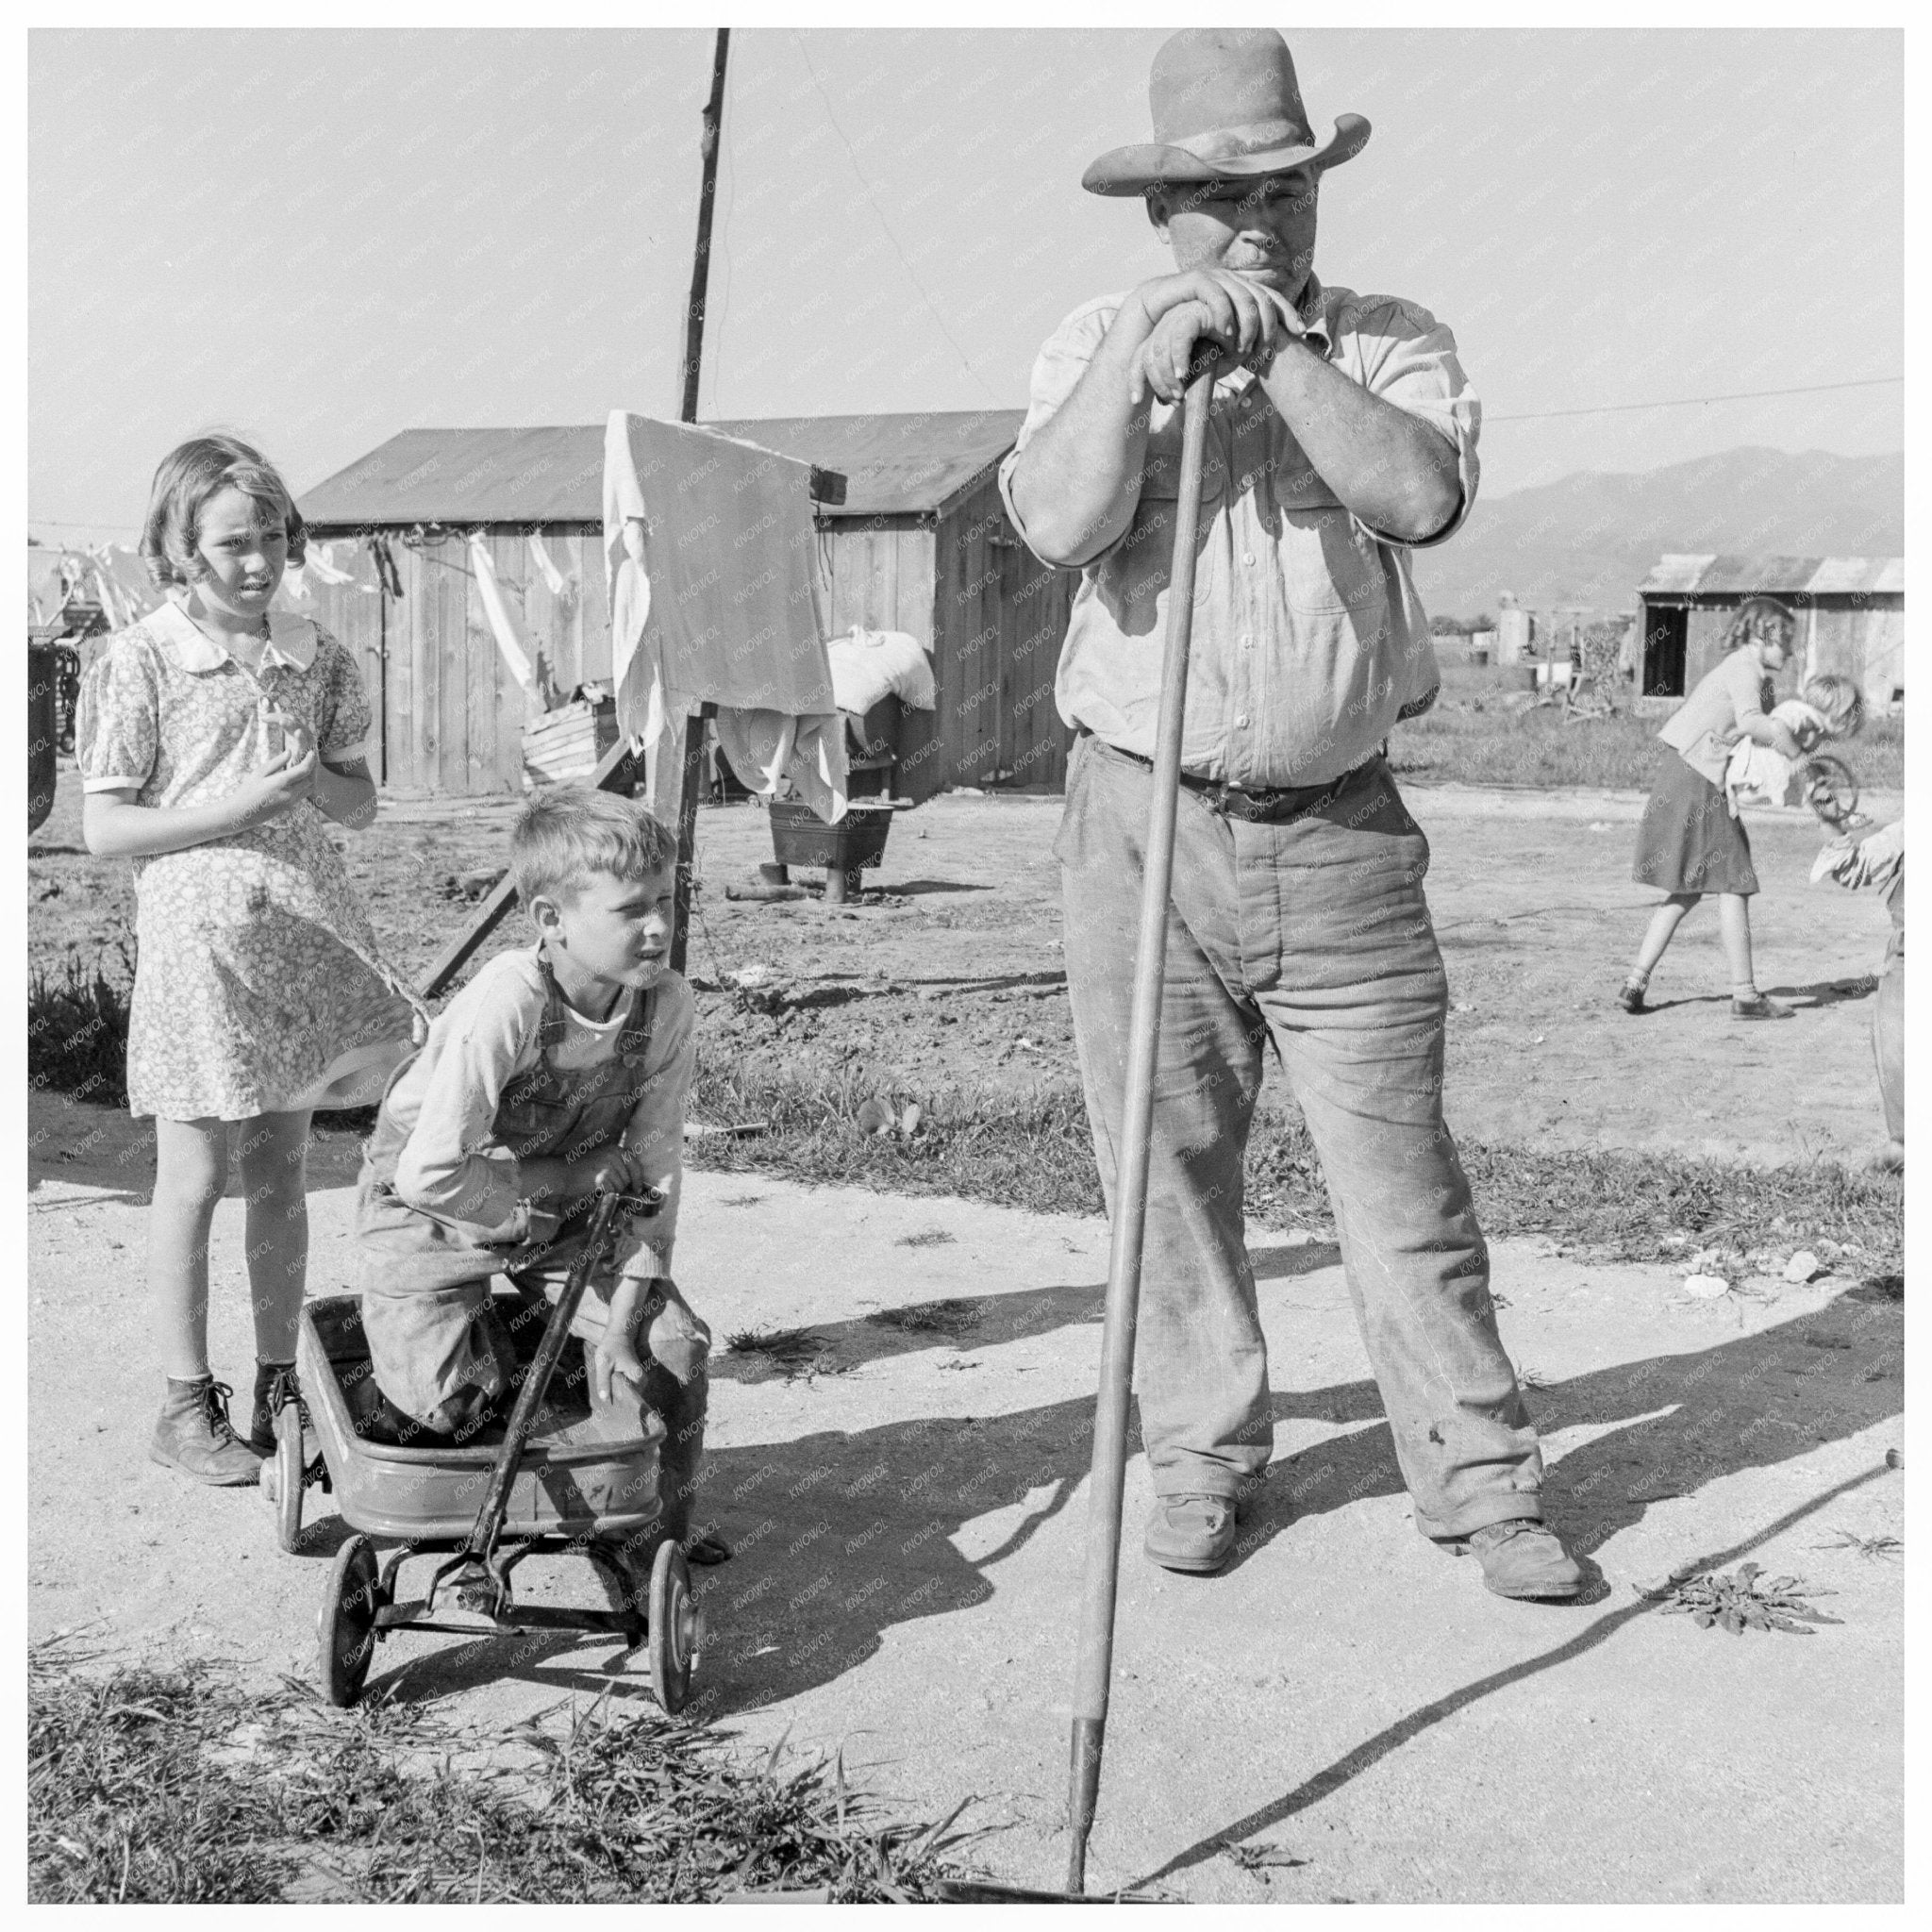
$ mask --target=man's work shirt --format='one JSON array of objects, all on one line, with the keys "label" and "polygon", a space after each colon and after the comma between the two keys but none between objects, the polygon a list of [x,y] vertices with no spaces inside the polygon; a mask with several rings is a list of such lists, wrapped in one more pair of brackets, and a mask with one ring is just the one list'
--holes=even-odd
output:
[{"label": "man's work shirt", "polygon": [[[1406,545],[1369,527],[1343,507],[1313,469],[1256,376],[1244,369],[1216,384],[1207,445],[1182,761],[1186,771],[1251,789],[1320,784],[1353,769],[1380,746],[1402,710],[1424,708],[1441,681],[1424,613],[1413,589]],[[1182,440],[1181,408],[1154,400],[1140,502],[1124,535],[1085,565],[1057,675],[1056,695],[1062,719],[1143,758],[1154,755]],[[1312,277],[1300,306],[1308,346],[1358,383],[1447,436],[1457,449],[1460,504],[1447,525],[1425,541],[1439,542],[1457,529],[1475,497],[1480,406],[1457,358],[1453,335],[1425,310],[1398,298],[1321,287]],[[1007,510],[1024,538],[1009,482],[1020,451],[1072,393],[1125,298],[1117,293],[1074,310],[1044,346],[1032,372],[1029,414],[999,476]]]}]

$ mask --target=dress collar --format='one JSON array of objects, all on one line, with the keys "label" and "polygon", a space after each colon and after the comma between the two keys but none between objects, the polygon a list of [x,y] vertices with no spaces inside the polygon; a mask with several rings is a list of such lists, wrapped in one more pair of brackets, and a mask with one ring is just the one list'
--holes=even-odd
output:
[{"label": "dress collar", "polygon": [[[171,659],[183,671],[203,675],[234,660],[228,652],[193,624],[179,604],[169,598],[144,621]],[[263,668],[283,667],[305,670],[312,663],[317,648],[315,627],[309,620],[278,610],[270,612],[270,634],[260,661]]]}]

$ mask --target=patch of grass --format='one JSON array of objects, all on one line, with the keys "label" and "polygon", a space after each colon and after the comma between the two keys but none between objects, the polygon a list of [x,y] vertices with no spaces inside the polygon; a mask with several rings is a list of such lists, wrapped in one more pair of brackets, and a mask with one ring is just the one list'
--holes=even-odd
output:
[{"label": "patch of grass", "polygon": [[[1660,1153],[1521,1148],[1465,1141],[1458,1147],[1485,1232],[1491,1237],[1543,1236],[1593,1261],[1676,1259],[1687,1239],[1747,1250],[1791,1245],[1790,1228],[1804,1229],[1806,1242],[1854,1251],[1858,1271],[1881,1274],[1903,1267],[1902,1178],[1823,1162],[1771,1169]],[[948,1194],[1041,1212],[1098,1215],[1104,1208],[1084,1108],[1077,1093],[1050,1087],[1018,1103],[996,1091],[965,1087],[920,1099],[925,1118],[911,1140],[865,1135],[856,1119],[872,1087],[855,1078],[753,1075],[701,1065],[696,1090],[708,1117],[768,1117],[769,1131],[758,1139],[711,1138],[687,1144],[691,1167],[778,1174],[811,1185],[848,1185],[913,1195]],[[1313,1144],[1298,1113],[1257,1118],[1247,1158],[1246,1198],[1251,1225],[1265,1232],[1302,1228],[1333,1239],[1329,1203]]]},{"label": "patch of grass", "polygon": [[870,1324],[909,1333],[938,1333],[955,1335],[966,1332],[977,1325],[981,1313],[980,1303],[965,1298],[951,1298],[905,1307],[880,1309],[868,1314],[864,1319]]},{"label": "patch of grass", "polygon": [[896,1238],[894,1244],[914,1248],[923,1248],[952,1243],[957,1239],[951,1232],[942,1228],[933,1228]]},{"label": "patch of grass", "polygon": [[103,1105],[125,1105],[125,1057],[133,962],[123,947],[124,976],[110,980],[98,955],[91,973],[70,955],[58,978],[37,967],[30,975],[27,1004],[27,1058],[29,1084],[36,1089],[51,1089]]},{"label": "patch of grass", "polygon": [[1017,1100],[989,1088],[893,1094],[895,1106],[910,1100],[921,1108],[918,1130],[910,1136],[869,1134],[860,1121],[861,1108],[877,1097],[876,1081],[850,1070],[832,1076],[779,1074],[708,1061],[701,1055],[691,1105],[693,1115],[708,1120],[761,1119],[769,1124],[758,1138],[705,1137],[685,1145],[689,1166],[724,1172],[775,1174],[816,1186],[852,1186],[912,1195],[960,1195],[1037,1212],[1096,1213],[1103,1208],[1083,1104],[1072,1089],[1047,1086]]},{"label": "patch of grass", "polygon": [[[970,1835],[887,1818],[874,1802],[847,1789],[841,1761],[807,1760],[782,1771],[780,1748],[755,1761],[733,1754],[694,1724],[658,1715],[574,1714],[565,1737],[527,1724],[506,1737],[458,1733],[428,1711],[373,1702],[347,1712],[331,1712],[291,1679],[278,1691],[245,1690],[206,1662],[86,1674],[45,1646],[29,1654],[28,1899],[37,1903],[480,1903],[706,1902],[737,1889],[827,1887],[834,1902],[932,1902],[952,1869],[940,1855]],[[521,1766],[506,1763],[506,1743],[523,1746]]]},{"label": "patch of grass", "polygon": [[[1636,715],[1621,691],[1617,716],[1568,721],[1558,707],[1504,708],[1505,695],[1524,690],[1521,676],[1508,669],[1460,667],[1445,674],[1444,695],[1429,712],[1394,727],[1389,755],[1395,774],[1422,781],[1545,788],[1584,787],[1647,791],[1655,778],[1658,756],[1657,734],[1664,717]],[[1900,791],[1904,783],[1904,722],[1899,717],[1871,719],[1857,738],[1835,749],[1857,774],[1862,790]]]},{"label": "patch of grass", "polygon": [[[1691,1565],[1671,1574],[1664,1583],[1640,1593],[1661,1606],[1664,1614],[1687,1613],[1699,1627],[1719,1626],[1736,1635],[1750,1627],[1807,1635],[1814,1634],[1811,1625],[1842,1622],[1811,1607],[1802,1579],[1790,1576],[1762,1578],[1761,1565],[1746,1562],[1734,1573],[1709,1573]],[[1813,1590],[1807,1594],[1830,1594],[1836,1592]]]},{"label": "patch of grass", "polygon": [[839,1372],[832,1341],[808,1326],[780,1329],[747,1329],[727,1336],[724,1352],[737,1356],[756,1357],[784,1372],[788,1378],[800,1374],[827,1374]]}]

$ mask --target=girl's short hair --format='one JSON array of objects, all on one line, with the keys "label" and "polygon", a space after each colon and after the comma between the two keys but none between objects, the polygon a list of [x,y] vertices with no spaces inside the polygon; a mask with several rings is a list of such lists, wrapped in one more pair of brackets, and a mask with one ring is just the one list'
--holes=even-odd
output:
[{"label": "girl's short hair", "polygon": [[628,881],[673,870],[676,859],[675,838],[644,808],[614,793],[582,787],[555,787],[537,792],[518,817],[510,835],[510,865],[521,901],[526,908],[539,894],[554,900],[572,897],[591,874],[605,873]]},{"label": "girl's short hair", "polygon": [[1762,594],[1747,597],[1740,606],[1729,628],[1726,650],[1734,650],[1744,644],[1778,633],[1788,644],[1796,625],[1793,612],[1775,598]]},{"label": "girl's short hair", "polygon": [[1824,717],[1831,737],[1841,739],[1856,736],[1862,727],[1864,708],[1862,695],[1854,680],[1842,675],[1826,673],[1816,675],[1805,683],[1802,699]]},{"label": "girl's short hair", "polygon": [[225,433],[193,438],[170,452],[156,471],[139,550],[157,586],[188,586],[209,575],[198,553],[199,517],[208,500],[226,488],[239,489],[283,528],[289,542],[288,563],[298,566],[306,556],[306,525],[283,479],[260,451]]}]

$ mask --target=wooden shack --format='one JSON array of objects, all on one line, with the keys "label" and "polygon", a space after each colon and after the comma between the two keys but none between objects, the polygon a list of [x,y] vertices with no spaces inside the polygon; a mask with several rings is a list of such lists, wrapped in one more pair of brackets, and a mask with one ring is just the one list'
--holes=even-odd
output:
[{"label": "wooden shack", "polygon": [[1870,715],[1899,708],[1904,703],[1904,564],[1901,558],[1758,557],[1725,555],[1665,555],[1639,587],[1641,654],[1639,693],[1645,698],[1671,700],[1685,696],[1724,654],[1730,626],[1742,601],[1753,595],[1771,595],[1792,610],[1798,622],[1793,661],[1801,676],[1834,671],[1857,681]]},{"label": "wooden shack", "polygon": [[[303,574],[307,606],[359,657],[374,709],[372,765],[389,791],[414,793],[487,793],[521,790],[523,727],[581,685],[609,678],[611,658],[600,523],[604,425],[405,430],[301,498],[323,568]],[[845,502],[818,515],[829,584],[828,636],[861,625],[908,632],[932,646],[938,709],[903,714],[896,777],[900,793],[920,800],[950,784],[1059,791],[1070,737],[1053,706],[1053,677],[1078,575],[1041,567],[1013,533],[999,500],[994,471],[1017,435],[1021,410],[727,421],[703,425],[844,475]],[[498,650],[478,581],[473,538],[482,548],[531,656],[534,691],[526,691]]]}]

